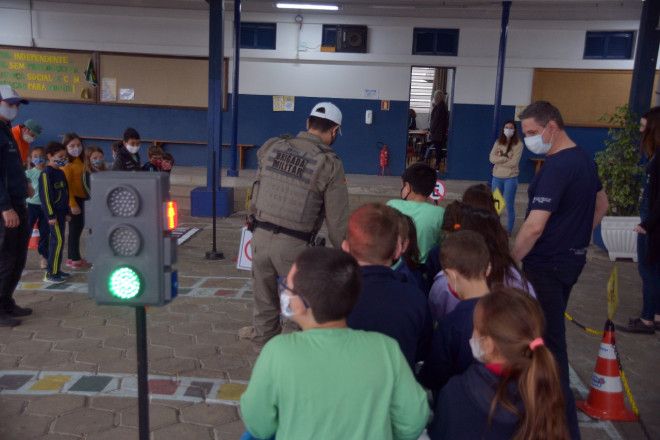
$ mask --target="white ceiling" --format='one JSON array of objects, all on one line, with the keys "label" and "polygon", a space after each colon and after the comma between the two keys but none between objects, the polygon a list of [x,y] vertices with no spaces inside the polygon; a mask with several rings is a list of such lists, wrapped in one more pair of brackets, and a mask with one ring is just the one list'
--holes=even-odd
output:
[{"label": "white ceiling", "polygon": [[[331,3],[340,5],[340,11],[325,13],[330,15],[422,17],[453,18],[487,18],[496,19],[500,17],[502,1],[488,0],[328,0],[286,0],[292,2],[299,1],[309,3]],[[574,0],[513,0],[511,11],[511,19],[587,20],[639,20],[642,4],[641,0],[600,0],[596,1]],[[106,5],[174,9],[202,10],[209,8],[205,0],[38,0],[33,3],[70,3],[94,5]],[[243,0],[242,12],[276,12],[275,0]],[[225,4],[228,11],[232,10],[233,2],[226,0]]]}]

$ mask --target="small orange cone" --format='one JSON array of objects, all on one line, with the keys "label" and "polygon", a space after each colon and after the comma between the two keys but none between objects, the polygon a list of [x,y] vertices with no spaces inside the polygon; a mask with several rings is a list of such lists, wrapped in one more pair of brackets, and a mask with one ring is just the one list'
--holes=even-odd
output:
[{"label": "small orange cone", "polygon": [[577,406],[590,417],[603,420],[622,421],[635,421],[639,418],[631,411],[625,407],[623,389],[615,348],[614,324],[608,319],[605,325],[604,335],[600,347],[595,369],[592,377],[588,400],[576,402]]},{"label": "small orange cone", "polygon": [[32,231],[31,237],[29,241],[28,249],[32,249],[34,250],[38,249],[38,245],[40,237],[40,234],[38,228],[34,227]]}]

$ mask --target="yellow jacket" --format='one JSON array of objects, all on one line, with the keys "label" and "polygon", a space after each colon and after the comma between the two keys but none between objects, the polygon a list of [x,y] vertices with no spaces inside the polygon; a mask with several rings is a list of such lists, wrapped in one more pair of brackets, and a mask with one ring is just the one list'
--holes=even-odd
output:
[{"label": "yellow jacket", "polygon": [[83,162],[79,157],[73,159],[65,166],[62,169],[66,177],[69,195],[69,206],[72,208],[79,207],[76,201],[76,197],[85,199],[89,197],[83,185],[83,179],[85,171]]}]

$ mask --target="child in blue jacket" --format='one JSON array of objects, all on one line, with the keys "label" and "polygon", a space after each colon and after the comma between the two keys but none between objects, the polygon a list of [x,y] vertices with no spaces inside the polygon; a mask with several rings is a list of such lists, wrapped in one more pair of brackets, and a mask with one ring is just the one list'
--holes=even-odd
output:
[{"label": "child in blue jacket", "polygon": [[526,293],[518,289],[498,287],[489,294],[480,299],[474,312],[474,330],[469,343],[472,355],[476,361],[463,374],[453,377],[441,391],[437,400],[433,419],[428,432],[431,440],[471,440],[475,439],[494,440],[527,439],[564,440],[569,437],[564,408],[564,402],[557,366],[552,354],[545,346],[542,337],[544,322],[542,312],[537,302]]},{"label": "child in blue jacket", "polygon": [[48,219],[49,227],[49,245],[47,271],[44,277],[44,282],[55,283],[61,283],[70,275],[60,270],[62,258],[65,224],[69,219],[70,214],[68,188],[65,175],[61,168],[67,164],[67,150],[61,143],[51,142],[46,146],[46,153],[48,160],[48,164],[40,176],[39,193],[42,208]]}]

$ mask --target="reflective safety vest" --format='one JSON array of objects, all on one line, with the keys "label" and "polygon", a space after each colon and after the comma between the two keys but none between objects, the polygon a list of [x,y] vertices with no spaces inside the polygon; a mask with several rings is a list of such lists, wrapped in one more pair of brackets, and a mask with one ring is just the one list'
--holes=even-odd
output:
[{"label": "reflective safety vest", "polygon": [[269,139],[258,152],[259,166],[252,193],[251,210],[258,220],[302,232],[316,232],[320,227],[323,219],[324,195],[318,184],[320,173],[325,172],[332,167],[324,167],[325,161],[340,161],[333,150],[319,141],[315,142],[313,136],[302,134],[295,138],[281,137]]}]

